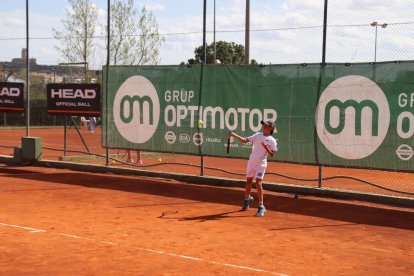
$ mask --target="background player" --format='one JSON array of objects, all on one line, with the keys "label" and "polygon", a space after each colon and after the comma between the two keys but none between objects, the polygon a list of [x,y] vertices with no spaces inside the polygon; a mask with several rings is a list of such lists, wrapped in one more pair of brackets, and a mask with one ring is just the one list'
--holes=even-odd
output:
[{"label": "background player", "polygon": [[141,156],[141,151],[137,150],[136,153],[136,161],[134,162],[132,155],[132,154],[131,150],[127,150],[127,162],[132,163],[134,163],[138,165],[142,165],[143,163]]}]

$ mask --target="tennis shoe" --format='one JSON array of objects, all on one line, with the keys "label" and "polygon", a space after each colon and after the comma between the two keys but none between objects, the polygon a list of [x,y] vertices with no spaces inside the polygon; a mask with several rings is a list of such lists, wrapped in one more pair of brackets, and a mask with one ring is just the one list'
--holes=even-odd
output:
[{"label": "tennis shoe", "polygon": [[254,198],[251,196],[249,196],[246,200],[246,197],[243,201],[242,209],[240,210],[245,211],[249,208],[249,204],[254,201]]},{"label": "tennis shoe", "polygon": [[266,212],[266,208],[263,206],[259,206],[257,213],[255,215],[256,217],[260,217],[264,216]]},{"label": "tennis shoe", "polygon": [[136,160],[135,164],[138,165],[142,165],[143,163],[143,161],[141,160]]}]

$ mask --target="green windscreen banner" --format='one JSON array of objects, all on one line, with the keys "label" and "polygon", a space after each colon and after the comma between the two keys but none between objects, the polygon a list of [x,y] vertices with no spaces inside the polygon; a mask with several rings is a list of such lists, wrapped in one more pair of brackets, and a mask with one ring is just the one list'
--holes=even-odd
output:
[{"label": "green windscreen banner", "polygon": [[260,120],[275,120],[276,127],[273,136],[278,140],[278,151],[271,160],[300,163],[413,171],[414,119],[414,62],[391,62],[374,64],[328,64],[324,66],[317,64],[249,66],[223,65],[189,66],[110,66],[103,82],[108,78],[108,87],[103,89],[103,144],[107,147],[197,155],[248,158],[251,151],[251,144],[242,144],[235,140],[230,142],[230,151],[227,155],[227,135],[230,130],[246,138],[262,129]]}]

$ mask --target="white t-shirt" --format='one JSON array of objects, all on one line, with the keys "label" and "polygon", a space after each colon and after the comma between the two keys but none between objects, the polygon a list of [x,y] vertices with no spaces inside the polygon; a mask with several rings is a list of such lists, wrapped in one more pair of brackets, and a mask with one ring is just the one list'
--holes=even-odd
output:
[{"label": "white t-shirt", "polygon": [[253,135],[246,138],[248,141],[253,143],[252,150],[249,160],[251,162],[260,164],[267,163],[267,156],[268,154],[264,147],[263,147],[261,143],[264,142],[269,146],[270,150],[274,151],[275,153],[277,150],[277,140],[270,135],[268,136],[264,136],[262,132],[258,132],[254,134]]}]

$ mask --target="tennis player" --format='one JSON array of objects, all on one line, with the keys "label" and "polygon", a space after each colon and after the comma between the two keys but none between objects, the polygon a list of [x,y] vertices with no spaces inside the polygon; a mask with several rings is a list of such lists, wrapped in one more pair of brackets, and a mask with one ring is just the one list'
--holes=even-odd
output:
[{"label": "tennis player", "polygon": [[97,125],[97,122],[95,117],[91,117],[89,118],[89,122],[87,126],[87,127],[90,133],[94,133],[95,129]]},{"label": "tennis player", "polygon": [[234,137],[241,142],[244,143],[253,142],[252,151],[248,161],[246,173],[246,179],[245,196],[241,210],[245,211],[249,208],[249,204],[255,199],[250,195],[253,181],[256,177],[256,187],[258,195],[259,205],[256,216],[261,217],[266,213],[266,209],[264,205],[262,181],[264,177],[267,164],[267,156],[273,157],[273,156],[277,150],[277,141],[272,136],[275,127],[274,122],[270,120],[260,121],[263,126],[263,131],[255,133],[251,136],[245,138],[240,136],[233,132],[228,133],[228,137]]}]

